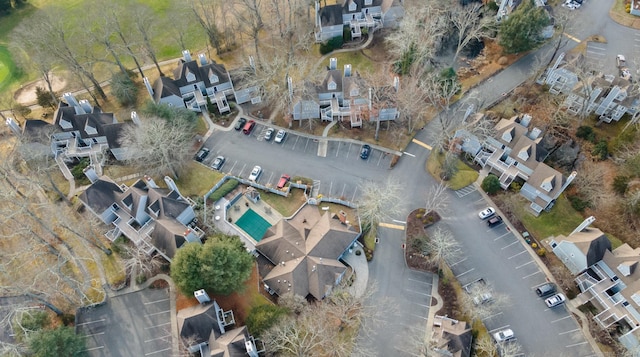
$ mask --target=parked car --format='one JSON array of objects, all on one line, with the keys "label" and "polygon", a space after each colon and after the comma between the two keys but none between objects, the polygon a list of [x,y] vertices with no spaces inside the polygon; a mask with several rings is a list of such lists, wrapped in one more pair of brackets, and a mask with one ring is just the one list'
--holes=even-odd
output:
[{"label": "parked car", "polygon": [[208,155],[210,151],[208,148],[201,148],[194,157],[195,160],[199,162],[202,162]]},{"label": "parked car", "polygon": [[483,220],[488,218],[494,215],[496,211],[495,210],[493,207],[487,207],[487,208],[478,213],[479,218]]},{"label": "parked car", "polygon": [[252,134],[251,133],[254,128],[256,124],[257,123],[253,120],[249,120],[245,125],[243,129],[243,133],[246,135]]},{"label": "parked car", "polygon": [[278,143],[282,143],[284,140],[286,135],[286,131],[282,129],[280,129],[277,133],[275,138],[275,142]]},{"label": "parked car", "polygon": [[277,188],[280,189],[284,188],[284,187],[290,180],[290,176],[286,174],[283,174],[280,179],[277,185]]},{"label": "parked car", "polygon": [[217,156],[213,162],[211,166],[214,170],[220,170],[224,164],[226,160],[223,156]]},{"label": "parked car", "polygon": [[270,141],[272,138],[275,131],[275,129],[273,128],[268,128],[266,132],[265,131],[264,140],[266,141]]},{"label": "parked car", "polygon": [[504,329],[494,333],[493,336],[497,342],[501,343],[502,342],[506,342],[511,340],[515,338],[514,332],[510,329]]},{"label": "parked car", "polygon": [[536,294],[540,297],[545,297],[550,295],[556,292],[556,285],[552,283],[546,283],[539,286],[535,289]]},{"label": "parked car", "polygon": [[257,165],[255,165],[249,177],[249,180],[254,182],[257,181],[257,180],[260,175],[262,171],[261,167]]},{"label": "parked car", "polygon": [[502,223],[503,220],[501,216],[495,215],[488,220],[487,223],[489,227],[494,227]]},{"label": "parked car", "polygon": [[472,298],[474,305],[478,306],[479,305],[486,304],[492,301],[493,299],[492,295],[490,293],[486,292],[484,293],[480,293]]},{"label": "parked car", "polygon": [[360,154],[360,158],[364,160],[367,160],[369,156],[371,151],[371,147],[367,144],[365,144],[364,146],[363,144]]},{"label": "parked car", "polygon": [[240,131],[245,125],[247,121],[246,119],[241,117],[236,124],[234,128],[236,131]]},{"label": "parked car", "polygon": [[565,303],[566,299],[565,295],[561,293],[558,293],[546,299],[545,302],[548,307],[551,308],[558,306],[564,303]]}]

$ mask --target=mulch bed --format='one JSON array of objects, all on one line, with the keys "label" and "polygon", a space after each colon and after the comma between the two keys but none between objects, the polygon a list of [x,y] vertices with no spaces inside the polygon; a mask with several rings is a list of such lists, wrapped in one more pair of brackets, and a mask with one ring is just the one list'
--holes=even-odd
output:
[{"label": "mulch bed", "polygon": [[407,264],[410,268],[422,271],[437,272],[437,266],[429,262],[428,257],[422,254],[422,252],[415,248],[414,241],[426,235],[425,228],[440,220],[440,216],[435,212],[430,212],[426,215],[424,209],[420,208],[411,212],[407,218],[405,257]]}]

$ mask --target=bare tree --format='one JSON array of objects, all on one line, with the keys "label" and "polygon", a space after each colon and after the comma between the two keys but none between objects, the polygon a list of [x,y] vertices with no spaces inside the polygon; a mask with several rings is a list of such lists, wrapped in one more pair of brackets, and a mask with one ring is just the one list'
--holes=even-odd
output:
[{"label": "bare tree", "polygon": [[466,287],[467,293],[462,295],[461,306],[472,319],[482,321],[491,317],[499,313],[505,308],[509,301],[508,296],[496,292],[491,285],[484,283],[476,283]]},{"label": "bare tree", "polygon": [[257,62],[261,62],[260,55],[260,32],[265,26],[261,14],[263,10],[262,7],[261,0],[236,0],[231,6],[236,19],[240,25],[240,29],[252,38],[254,43],[254,50]]},{"label": "bare tree", "polygon": [[305,298],[292,292],[288,292],[278,297],[278,305],[284,307],[288,309],[295,314],[299,314],[303,312],[306,307],[307,307],[308,303]]},{"label": "bare tree", "polygon": [[425,212],[428,213],[433,211],[441,213],[448,211],[449,199],[447,189],[449,188],[447,184],[442,180],[438,185],[432,186],[427,194],[427,197],[425,203]]},{"label": "bare tree", "polygon": [[460,244],[454,239],[453,235],[450,231],[437,227],[430,235],[426,247],[428,254],[429,260],[436,264],[441,272],[447,260],[450,261],[456,258],[460,252]]},{"label": "bare tree", "polygon": [[377,226],[383,220],[393,216],[399,214],[400,210],[400,191],[401,187],[399,183],[391,178],[388,178],[386,182],[382,183],[376,183],[369,181],[364,182],[360,187],[362,194],[357,210],[360,217],[366,224],[370,224],[372,228]]},{"label": "bare tree", "polygon": [[219,56],[222,52],[222,33],[224,29],[221,30],[218,25],[221,14],[221,2],[218,0],[206,1],[208,0],[190,0],[189,7],[190,5],[194,17],[206,33],[210,45],[214,47]]},{"label": "bare tree", "polygon": [[490,38],[496,30],[496,22],[493,17],[483,11],[484,7],[483,3],[473,2],[465,6],[458,4],[453,5],[449,7],[449,19],[455,28],[456,34],[457,44],[452,62],[454,63],[461,51],[473,40],[478,41],[484,38]]},{"label": "bare tree", "polygon": [[81,27],[87,30],[86,32],[91,39],[93,43],[98,44],[112,57],[115,63],[123,74],[127,75],[127,71],[120,58],[117,46],[114,42],[114,29],[116,26],[115,18],[108,13],[105,17],[104,10],[109,8],[106,2],[99,0],[92,1],[83,3],[83,11],[87,15],[81,18]]},{"label": "bare tree", "polygon": [[160,76],[164,76],[164,75],[159,65],[156,55],[156,50],[151,41],[158,30],[156,17],[151,9],[143,4],[135,4],[130,10],[132,13],[136,28],[141,38],[142,45],[146,53],[152,60]]},{"label": "bare tree", "polygon": [[598,169],[598,165],[588,160],[582,161],[580,174],[576,176],[573,182],[582,196],[593,205],[597,207],[609,196],[609,191],[602,189],[605,185],[604,177],[606,173],[602,170]]},{"label": "bare tree", "polygon": [[[121,45],[125,54],[132,58],[141,77],[144,78],[144,72],[136,54],[133,49],[137,47],[136,40],[132,33],[133,29],[131,26],[133,22],[130,15],[129,9],[123,7],[118,3],[110,3],[109,6],[104,7],[107,13],[102,16],[110,17],[113,26],[112,30],[122,42]],[[176,20],[173,25],[177,27],[183,25],[184,21]]]},{"label": "bare tree", "polygon": [[169,172],[176,179],[189,161],[190,151],[190,144],[193,137],[193,125],[182,120],[171,122],[155,117],[150,117],[141,121],[139,125],[133,125],[127,128],[122,138],[122,145],[127,148],[130,155],[129,161],[151,176],[162,176]]},{"label": "bare tree", "polygon": [[133,244],[125,244],[122,254],[123,260],[123,265],[126,273],[135,278],[133,275],[143,275],[147,277],[158,270],[163,264],[163,260],[157,255],[150,256],[144,249],[143,243],[137,246]]},{"label": "bare tree", "polygon": [[428,96],[426,94],[421,83],[424,70],[422,66],[412,66],[409,74],[404,76],[400,79],[399,88],[397,94],[397,102],[400,113],[398,121],[405,124],[407,129],[407,133],[411,134],[418,125],[423,125],[424,116],[428,108],[427,103]]}]

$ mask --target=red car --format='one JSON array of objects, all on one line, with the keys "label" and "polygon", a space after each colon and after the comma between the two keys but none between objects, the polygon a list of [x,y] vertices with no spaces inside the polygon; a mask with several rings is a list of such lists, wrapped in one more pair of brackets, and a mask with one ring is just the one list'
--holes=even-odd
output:
[{"label": "red car", "polygon": [[252,131],[256,124],[257,123],[253,120],[249,120],[245,125],[243,129],[243,133],[246,135],[249,135]]},{"label": "red car", "polygon": [[284,188],[284,187],[290,180],[290,176],[285,174],[283,174],[280,179],[277,185],[277,188],[280,189]]}]

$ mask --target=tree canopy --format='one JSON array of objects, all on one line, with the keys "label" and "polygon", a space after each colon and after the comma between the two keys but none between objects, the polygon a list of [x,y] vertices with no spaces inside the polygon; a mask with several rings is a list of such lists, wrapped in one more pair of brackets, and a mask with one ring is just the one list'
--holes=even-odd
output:
[{"label": "tree canopy", "polygon": [[34,356],[39,357],[77,356],[86,356],[86,346],[84,337],[76,334],[73,327],[63,326],[52,330],[41,330],[33,334],[29,339],[29,346]]},{"label": "tree canopy", "polygon": [[500,27],[499,36],[499,43],[503,48],[505,53],[514,53],[526,51],[532,49],[542,41],[541,32],[550,22],[549,16],[542,7],[536,7],[533,0],[527,0],[522,2],[520,6],[503,21]]},{"label": "tree canopy", "polygon": [[242,288],[245,281],[249,278],[253,264],[253,258],[247,251],[244,245],[238,237],[220,234],[209,238],[205,244],[189,243],[179,249],[173,259],[171,266],[171,275],[181,292],[186,295],[191,295],[195,290],[204,289],[215,294],[227,295]]}]

